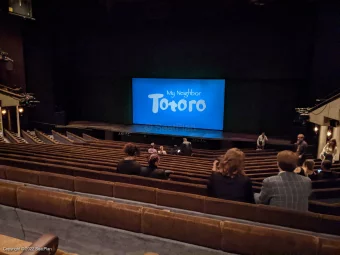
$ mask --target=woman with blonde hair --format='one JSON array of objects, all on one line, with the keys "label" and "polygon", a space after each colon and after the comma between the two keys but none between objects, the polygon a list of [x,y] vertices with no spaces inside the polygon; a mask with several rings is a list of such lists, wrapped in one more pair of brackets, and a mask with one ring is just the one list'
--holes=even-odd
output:
[{"label": "woman with blonde hair", "polygon": [[255,203],[254,198],[252,187],[252,183],[249,177],[247,177],[244,171],[244,164],[245,156],[243,152],[236,148],[234,148],[227,151],[225,155],[214,161],[213,166],[212,173],[209,179],[208,190],[208,194],[209,196],[227,200],[230,200],[242,202]]},{"label": "woman with blonde hair", "polygon": [[333,164],[335,161],[335,156],[337,155],[337,151],[338,152],[336,139],[331,139],[325,146],[320,156],[322,160],[322,161],[327,160],[331,161]]}]

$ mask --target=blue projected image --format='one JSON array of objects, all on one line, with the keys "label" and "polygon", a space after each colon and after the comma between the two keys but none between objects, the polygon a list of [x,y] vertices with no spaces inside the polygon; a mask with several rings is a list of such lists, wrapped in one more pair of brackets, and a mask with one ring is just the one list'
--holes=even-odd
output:
[{"label": "blue projected image", "polygon": [[195,128],[217,130],[223,130],[224,100],[225,80],[219,79],[170,79],[148,78],[132,78],[133,107],[133,124],[140,124]]}]

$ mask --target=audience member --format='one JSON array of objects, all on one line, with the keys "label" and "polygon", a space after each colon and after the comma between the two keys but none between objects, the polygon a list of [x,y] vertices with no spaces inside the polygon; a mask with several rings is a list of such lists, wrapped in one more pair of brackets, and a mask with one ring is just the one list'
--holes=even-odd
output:
[{"label": "audience member", "polygon": [[142,167],[141,170],[141,176],[146,177],[148,177],[160,179],[166,179],[168,178],[166,173],[164,170],[158,169],[158,167],[160,163],[160,157],[156,154],[152,154],[149,156],[148,163],[148,167]]},{"label": "audience member", "polygon": [[127,174],[134,175],[139,175],[140,173],[141,168],[140,164],[136,161],[136,156],[139,156],[140,152],[138,148],[138,147],[131,143],[127,143],[124,147],[124,152],[126,155],[126,157],[118,163],[117,168],[117,173]]},{"label": "audience member", "polygon": [[317,178],[317,173],[318,172],[314,171],[314,167],[315,163],[314,160],[309,159],[304,162],[302,167],[298,167],[293,171],[296,173],[300,175],[308,177],[312,180],[318,179]]},{"label": "audience member", "polygon": [[192,152],[192,147],[191,142],[187,141],[187,138],[183,138],[183,142],[180,147],[180,154],[186,156],[191,156]]},{"label": "audience member", "polygon": [[280,171],[278,175],[269,177],[263,180],[262,188],[260,194],[255,194],[255,196],[257,203],[266,204],[283,208],[296,210],[303,211],[308,211],[308,199],[311,193],[311,181],[309,178],[293,173],[297,166],[298,157],[296,153],[289,151],[283,151],[278,154],[277,158],[279,171]]},{"label": "audience member", "polygon": [[322,151],[320,156],[322,160],[328,160],[332,162],[333,164],[335,161],[335,157],[338,151],[337,146],[336,139],[331,139],[325,146]]},{"label": "audience member", "polygon": [[243,152],[238,149],[234,148],[227,151],[227,153],[219,159],[215,160],[213,164],[213,171],[209,179],[208,188],[208,194],[209,196],[227,200],[239,201],[242,202],[255,203],[254,199],[254,195],[252,189],[252,183],[250,179],[245,175],[244,170],[244,162],[245,156]]},{"label": "audience member", "polygon": [[264,132],[258,137],[257,142],[257,150],[263,150],[267,141],[268,141],[268,139]]},{"label": "audience member", "polygon": [[296,152],[298,156],[298,166],[302,166],[305,160],[306,160],[306,156],[308,145],[304,140],[304,136],[303,134],[299,134],[297,138],[297,143],[295,143],[296,148]]},{"label": "audience member", "polygon": [[151,143],[151,147],[148,149],[148,153],[152,154],[156,153],[157,155],[157,150],[155,148],[155,144],[153,143]]},{"label": "audience member", "polygon": [[331,171],[332,163],[330,160],[324,160],[321,164],[321,171],[322,172],[318,173],[318,178],[319,180],[326,179],[333,179],[340,178],[338,173]]},{"label": "audience member", "polygon": [[173,145],[175,146],[171,149],[171,155],[177,155],[179,152],[178,146],[177,145]]},{"label": "audience member", "polygon": [[165,155],[168,153],[164,150],[163,146],[160,146],[158,153],[158,154]]}]

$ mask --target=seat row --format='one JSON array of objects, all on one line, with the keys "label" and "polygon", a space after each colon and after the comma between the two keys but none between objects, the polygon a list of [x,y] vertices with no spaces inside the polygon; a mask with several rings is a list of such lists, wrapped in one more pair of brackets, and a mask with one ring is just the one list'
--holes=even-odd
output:
[{"label": "seat row", "polygon": [[212,198],[200,195],[187,194],[182,192],[165,190],[152,187],[147,187],[125,183],[117,182],[111,182],[80,177],[76,177],[29,170],[5,166],[0,167],[0,179],[43,186],[65,190],[117,198],[135,201],[162,206],[181,209],[203,213],[241,219],[275,225],[307,230],[317,232],[340,235],[340,217],[318,214],[310,212],[304,213],[263,205],[257,205],[219,199]]},{"label": "seat row", "polygon": [[315,236],[315,235],[259,226],[194,216],[140,206],[131,205],[110,201],[51,191],[11,184],[1,184],[0,189],[0,204],[34,212],[46,214],[71,220],[76,220],[126,230],[131,232],[140,233],[183,242],[239,254],[336,254],[340,252],[340,240]]}]

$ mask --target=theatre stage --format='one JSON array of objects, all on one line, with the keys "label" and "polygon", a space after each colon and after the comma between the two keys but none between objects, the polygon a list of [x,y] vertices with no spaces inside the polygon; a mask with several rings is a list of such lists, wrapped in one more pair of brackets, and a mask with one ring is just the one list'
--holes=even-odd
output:
[{"label": "theatre stage", "polygon": [[[129,125],[113,124],[93,122],[83,121],[78,121],[74,122],[70,122],[67,126],[57,126],[58,129],[86,129],[108,131],[122,135],[140,134],[156,136],[183,137],[194,139],[214,140],[227,141],[242,142],[255,143],[257,139],[259,134],[252,134],[232,133],[220,131],[212,130],[196,129],[184,127],[167,127],[147,125]],[[281,139],[269,137],[268,145],[291,145],[290,140]]]}]

